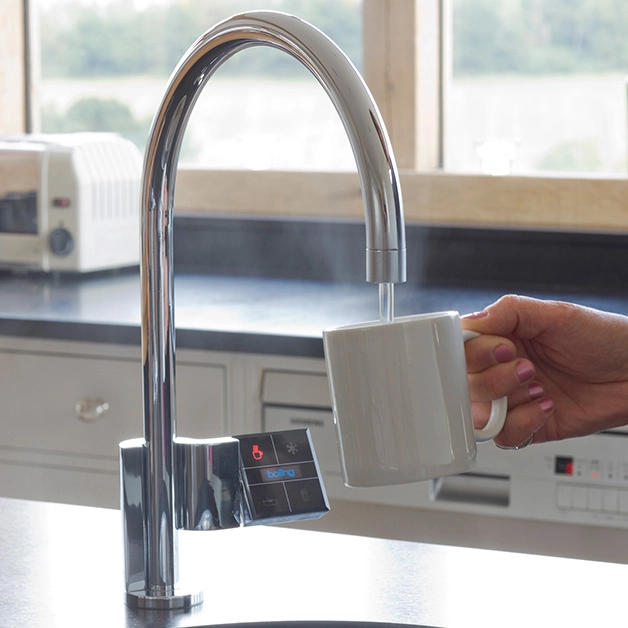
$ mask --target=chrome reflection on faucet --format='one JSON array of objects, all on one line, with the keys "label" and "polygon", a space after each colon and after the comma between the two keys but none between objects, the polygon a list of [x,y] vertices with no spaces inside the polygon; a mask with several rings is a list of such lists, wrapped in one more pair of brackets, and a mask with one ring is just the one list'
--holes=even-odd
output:
[{"label": "chrome reflection on faucet", "polygon": [[[177,568],[177,529],[210,529],[238,526],[239,483],[244,473],[235,461],[233,439],[194,442],[176,437],[175,402],[175,359],[173,241],[172,232],[176,170],[183,134],[199,93],[218,67],[238,51],[255,46],[269,46],[283,51],[300,61],[320,82],[340,115],[355,155],[365,209],[366,227],[366,280],[387,285],[405,281],[406,274],[404,225],[400,186],[391,146],[377,107],[358,72],[337,46],[319,30],[295,17],[280,13],[257,11],[232,17],[205,33],[191,47],[175,69],[152,124],[146,150],[142,182],[141,233],[141,275],[144,438],[121,443],[121,485],[128,604],[138,607],[171,609],[186,608],[201,601],[201,594],[179,590]],[[313,473],[319,469],[315,461],[289,466],[279,459],[267,479],[302,473]],[[231,463],[218,482],[209,458],[218,456]],[[263,513],[269,502],[268,498],[255,505],[255,494],[248,492],[250,511]],[[212,503],[201,497],[218,490],[223,497]],[[304,488],[296,497],[311,499],[314,493]],[[253,466],[244,475],[258,473]],[[294,518],[309,516],[305,511]]]}]

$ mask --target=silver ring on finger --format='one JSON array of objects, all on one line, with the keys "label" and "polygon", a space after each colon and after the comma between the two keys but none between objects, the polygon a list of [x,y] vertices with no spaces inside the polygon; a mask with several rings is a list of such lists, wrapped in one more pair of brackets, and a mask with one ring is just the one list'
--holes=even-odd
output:
[{"label": "silver ring on finger", "polygon": [[508,450],[517,451],[525,448],[531,444],[533,442],[534,438],[534,434],[531,435],[531,436],[526,439],[523,443],[517,446],[512,447],[508,447],[500,445],[496,443],[497,447],[503,450]]}]

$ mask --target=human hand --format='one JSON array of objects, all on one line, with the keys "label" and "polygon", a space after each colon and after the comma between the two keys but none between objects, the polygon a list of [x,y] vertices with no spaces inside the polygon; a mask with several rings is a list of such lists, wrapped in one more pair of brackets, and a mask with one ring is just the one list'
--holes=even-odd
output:
[{"label": "human hand", "polygon": [[506,425],[495,441],[501,447],[519,447],[533,435],[533,442],[538,443],[591,434],[628,423],[628,318],[564,302],[545,301],[510,295],[501,299],[481,312],[462,317],[462,326],[484,334],[465,343],[470,390],[474,408],[474,419],[480,427],[488,401],[507,395],[509,408]]}]

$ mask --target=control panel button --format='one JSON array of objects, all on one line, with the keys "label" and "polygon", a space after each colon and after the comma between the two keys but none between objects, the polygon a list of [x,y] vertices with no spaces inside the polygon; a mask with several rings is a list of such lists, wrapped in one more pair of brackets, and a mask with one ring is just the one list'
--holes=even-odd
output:
[{"label": "control panel button", "polygon": [[577,510],[587,510],[587,491],[586,487],[582,486],[574,486],[572,490],[572,507]]},{"label": "control panel button", "polygon": [[242,461],[244,468],[253,467],[258,467],[277,464],[277,460],[272,439],[269,434],[257,434],[237,437],[240,442],[240,450]]},{"label": "control panel button", "polygon": [[317,479],[312,479],[286,483],[286,489],[291,509],[293,513],[303,513],[316,512],[325,506],[325,497],[322,492],[321,486]]},{"label": "control panel button", "polygon": [[596,487],[590,487],[588,490],[588,509],[592,511],[602,511],[603,501],[603,489]]},{"label": "control panel button", "polygon": [[556,501],[558,508],[565,509],[570,509],[572,505],[572,487],[568,485],[563,484],[559,484],[557,487],[556,497]]},{"label": "control panel button", "polygon": [[285,490],[282,484],[272,484],[270,485],[258,485],[250,487],[250,493],[253,509],[257,517],[262,518],[273,518],[280,514],[289,510],[289,506]]},{"label": "control panel button", "polygon": [[556,474],[561,475],[568,475],[570,476],[574,474],[574,461],[573,457],[561,456],[556,456],[554,470]]},{"label": "control panel button", "polygon": [[309,461],[313,460],[313,455],[308,436],[308,431],[304,430],[290,430],[283,432],[275,432],[273,435],[273,440],[275,444],[278,459],[280,463],[287,463],[299,461]]},{"label": "control panel button", "polygon": [[618,491],[614,489],[604,489],[603,493],[603,497],[602,510],[607,513],[617,513],[619,509],[619,498]]}]

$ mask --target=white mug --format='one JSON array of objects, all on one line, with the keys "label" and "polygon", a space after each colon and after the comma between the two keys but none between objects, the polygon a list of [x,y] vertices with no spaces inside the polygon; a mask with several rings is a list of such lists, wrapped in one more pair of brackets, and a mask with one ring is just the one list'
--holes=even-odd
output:
[{"label": "white mug", "polygon": [[458,312],[439,312],[398,318],[391,322],[375,321],[323,331],[325,355],[344,479],[348,487],[367,487],[409,483],[468,471],[474,466],[477,448],[475,443],[491,440],[503,429],[507,411],[507,398],[493,401],[489,422],[481,429],[474,429],[463,343],[479,333],[461,329]]}]

